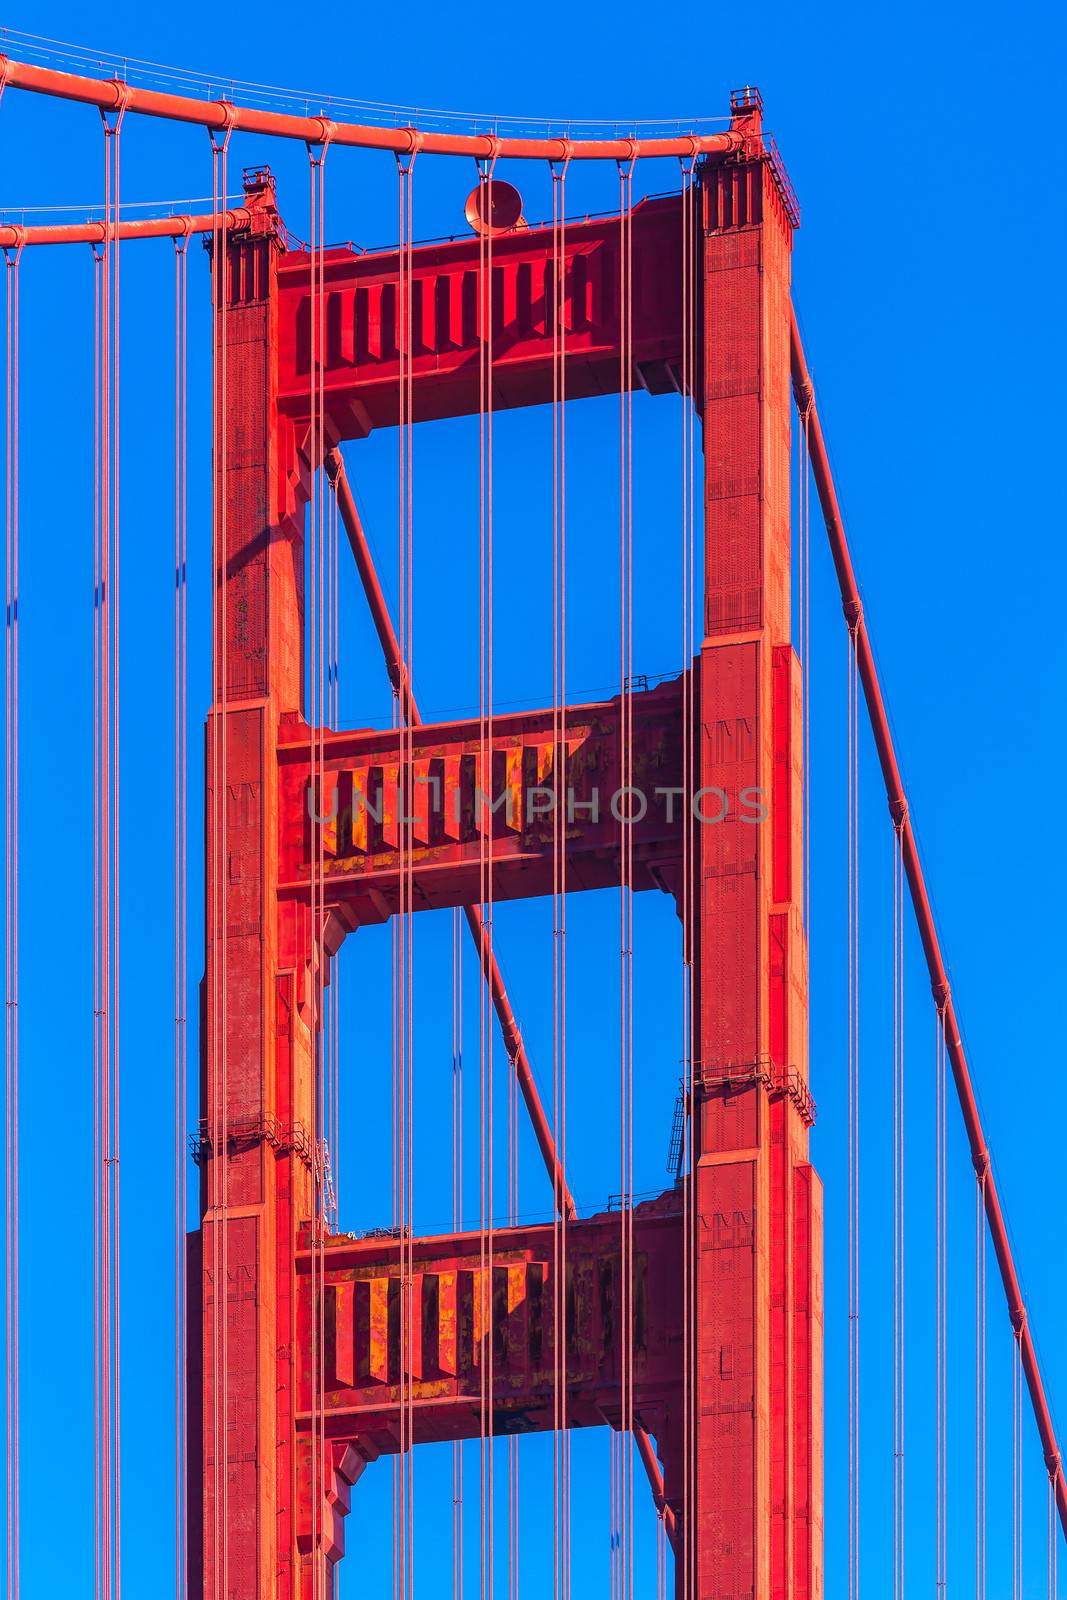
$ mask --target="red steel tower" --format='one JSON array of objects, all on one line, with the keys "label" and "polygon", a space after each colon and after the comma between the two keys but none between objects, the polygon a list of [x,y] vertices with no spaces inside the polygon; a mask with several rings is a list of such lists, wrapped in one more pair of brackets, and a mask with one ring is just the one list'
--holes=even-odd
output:
[{"label": "red steel tower", "polygon": [[[408,1397],[413,1442],[477,1436],[485,1366],[492,1364],[495,1433],[553,1427],[553,1373],[565,1342],[568,1426],[622,1425],[620,1306],[632,1305],[633,1409],[661,1459],[681,1600],[822,1594],[821,1200],[808,1155],[807,975],[803,903],[802,683],[790,639],[790,258],[796,206],[751,90],[732,101],[738,149],[698,164],[694,230],[688,233],[679,196],[642,202],[633,211],[632,384],[663,393],[690,382],[703,428],[705,549],[700,651],[682,680],[633,695],[633,785],[722,792],[730,802],[723,822],[686,831],[687,806],[650,812],[634,830],[633,886],[676,894],[693,962],[691,1173],[682,1189],[635,1208],[631,1293],[622,1295],[618,1216],[569,1222],[565,1280],[558,1283],[551,1226],[496,1230],[488,1283],[476,1233],[411,1241],[404,1271],[396,1239],[315,1238],[315,1033],[328,966],[347,933],[395,914],[401,903],[401,818],[389,795],[442,792],[458,803],[415,808],[415,905],[428,908],[476,903],[487,830],[496,899],[552,892],[550,832],[524,803],[526,789],[566,780],[580,795],[566,848],[571,889],[619,881],[619,826],[581,806],[582,786],[618,787],[622,742],[619,701],[571,707],[561,748],[550,711],[496,717],[493,774],[481,772],[477,722],[415,727],[402,763],[395,733],[326,730],[314,784],[323,827],[321,889],[312,894],[312,731],[304,717],[303,514],[322,451],[398,422],[397,385],[406,359],[416,423],[479,409],[479,241],[423,245],[409,251],[411,349],[401,352],[400,253],[325,252],[317,290],[309,254],[286,249],[267,174],[248,179],[249,224],[226,234],[216,287],[226,336],[217,369],[220,462],[215,557],[221,596],[207,737],[208,941],[202,1028],[201,1227],[193,1251],[190,1594],[237,1600],[313,1600],[315,1565],[339,1559],[353,1488],[367,1463],[402,1447],[399,1406]],[[493,241],[493,400],[498,409],[552,398],[555,327],[565,325],[568,399],[620,386],[620,218],[567,224],[557,306],[551,229],[505,232]],[[321,426],[312,423],[313,315],[322,311]],[[473,798],[504,783],[516,803],[485,820]],[[691,360],[684,349],[686,267],[697,292]],[[744,790],[764,797],[763,821],[742,817]]]}]

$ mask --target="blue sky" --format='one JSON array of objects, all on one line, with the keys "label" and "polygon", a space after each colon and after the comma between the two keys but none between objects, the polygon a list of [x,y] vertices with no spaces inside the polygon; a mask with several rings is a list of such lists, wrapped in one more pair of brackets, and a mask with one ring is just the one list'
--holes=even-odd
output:
[{"label": "blue sky", "polygon": [[[465,13],[425,5],[314,15],[116,4],[88,18],[66,2],[8,12],[9,26],[218,75],[421,106],[624,119],[724,114],[731,88],[754,81],[804,208],[793,285],[980,1097],[1048,1381],[1067,1419],[1060,1169],[1066,1124],[1057,1023],[1066,972],[1059,910],[1064,867],[1063,213],[1057,152],[1065,24],[1053,5]],[[23,270],[24,1595],[92,1593],[89,1325],[90,283],[86,251],[26,257]],[[126,1588],[166,1593],[171,1573],[171,246],[124,251],[124,1194]],[[844,1588],[844,641],[829,565],[817,547],[814,652],[812,1084],[821,1111],[813,1149],[827,1188],[827,1593]],[[890,837],[868,750],[863,769],[864,1418],[863,1582],[869,1595],[889,1594]],[[466,422],[425,429],[416,444],[416,682],[426,716],[476,705],[477,466]],[[933,1018],[914,940],[908,945],[909,1220],[909,1593],[931,1584]],[[543,415],[501,420],[498,614],[506,636],[498,655],[498,700],[547,700],[551,691],[547,424]],[[388,1210],[388,936],[351,939],[341,961],[343,1226],[380,1221]],[[571,686],[575,697],[614,686],[614,408],[573,407]],[[573,1181],[589,1207],[617,1188],[611,1110],[597,1113],[600,1068],[614,1075],[617,903],[612,895],[573,905]],[[668,673],[680,664],[669,471],[677,456],[678,409],[638,401],[636,670]],[[101,193],[97,113],[8,92],[0,108],[0,207],[95,202]],[[677,1069],[673,908],[644,896],[637,909],[638,1190],[662,1184]],[[417,1212],[427,1227],[451,1216],[445,1159],[450,1086],[449,917],[417,929]],[[951,1117],[950,1402],[953,1587],[970,1586],[974,1184]],[[125,199],[168,201],[210,195],[208,141],[198,132],[133,121],[122,136]],[[545,907],[513,906],[498,921],[500,953],[541,1080],[548,1081],[551,953]],[[395,234],[391,160],[345,152],[330,156],[327,235],[376,244]],[[1007,1583],[1010,1525],[1010,1348],[990,1272],[990,1584]],[[192,752],[206,700],[207,410],[191,419]],[[591,1436],[575,1444],[583,1482],[574,1557],[582,1595],[608,1595],[607,1442]],[[342,587],[342,723],[388,718],[389,701],[353,574]],[[351,1520],[343,1597],[389,1591],[387,1469],[367,1472]],[[350,447],[347,460],[387,575],[395,556],[394,439]],[[447,1452],[418,1465],[420,1588],[437,1595],[439,1545],[451,1525]],[[528,1508],[520,1554],[523,1593],[543,1593],[548,1455],[532,1441],[522,1461]],[[231,166],[269,160],[289,226],[307,232],[304,151],[234,137]],[[467,164],[420,165],[415,232],[460,228]],[[1029,1431],[1026,1594],[1044,1593],[1044,1486],[1036,1440]],[[190,251],[190,378],[207,397],[207,264]],[[615,171],[581,173],[572,202],[597,211],[615,203]],[[542,1211],[546,1192],[530,1142],[522,1152],[522,1207]],[[511,171],[531,218],[549,211],[547,175]],[[641,1592],[654,1592],[649,1516],[639,1534]],[[676,183],[676,170],[641,170],[642,193]],[[191,796],[193,862],[199,858],[198,792]]]}]

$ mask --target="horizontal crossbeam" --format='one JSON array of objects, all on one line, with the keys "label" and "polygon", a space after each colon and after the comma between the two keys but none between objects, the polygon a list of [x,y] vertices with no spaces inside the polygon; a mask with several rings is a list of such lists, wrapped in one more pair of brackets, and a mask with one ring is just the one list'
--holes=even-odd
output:
[{"label": "horizontal crossbeam", "polygon": [[[618,391],[620,380],[620,218],[614,216],[566,224],[560,258],[552,228],[523,229],[494,239],[491,252],[492,402],[496,410],[549,402],[558,376],[558,356],[565,357],[566,396],[576,398]],[[365,254],[346,249],[325,252],[322,282],[325,349],[321,379],[329,425],[337,438],[352,438],[398,422],[401,328],[398,313],[400,262],[397,250]],[[403,368],[411,383],[414,421],[474,413],[479,407],[484,310],[479,309],[479,274],[485,262],[484,244],[474,237],[415,247],[405,259],[405,279],[410,271],[412,346]],[[633,210],[633,257],[641,265],[633,284],[630,384],[662,393],[679,388],[682,347],[682,211],[678,195],[641,202]],[[289,252],[279,264],[279,407],[298,424],[308,417],[311,399],[311,260],[307,252]],[[562,285],[562,317],[555,307],[559,281]]]},{"label": "horizontal crossbeam", "polygon": [[[566,1397],[565,1426],[622,1425],[621,1390],[625,1344],[620,1318],[624,1212],[610,1212],[566,1225],[565,1267],[560,1275],[560,1224],[494,1229],[490,1238],[480,1231],[413,1240],[411,1244],[412,1272],[405,1287],[399,1236],[327,1239],[323,1254],[306,1249],[298,1255],[298,1326],[301,1349],[309,1353],[312,1288],[324,1282],[325,1308],[323,1427],[330,1441],[347,1440],[367,1459],[400,1449],[400,1394],[412,1405],[416,1444],[479,1437],[483,1427],[497,1435],[551,1430],[557,1384]],[[682,1339],[682,1223],[680,1195],[669,1192],[633,1209],[633,1285],[634,1411],[653,1435],[681,1406]],[[313,1426],[311,1370],[305,1358],[297,1404],[297,1426],[308,1431]],[[485,1415],[483,1397],[490,1358],[492,1365],[492,1409]],[[558,1349],[558,1335],[565,1326],[564,1350]]]},{"label": "horizontal crossbeam", "polygon": [[309,782],[311,733],[296,719],[282,725],[279,748],[281,893],[303,897],[309,891],[313,814],[323,819],[324,903],[348,928],[383,920],[398,911],[402,844],[411,829],[415,910],[470,904],[480,901],[483,855],[491,850],[494,900],[551,894],[555,872],[554,815],[565,814],[567,886],[575,891],[618,883],[622,818],[634,818],[634,887],[675,890],[682,848],[681,679],[632,695],[633,752],[627,788],[621,787],[621,705],[617,700],[567,708],[563,721],[550,709],[494,717],[490,754],[485,724],[476,720],[416,726],[406,737],[414,757],[402,764],[397,732],[373,730],[325,734],[322,779]]}]

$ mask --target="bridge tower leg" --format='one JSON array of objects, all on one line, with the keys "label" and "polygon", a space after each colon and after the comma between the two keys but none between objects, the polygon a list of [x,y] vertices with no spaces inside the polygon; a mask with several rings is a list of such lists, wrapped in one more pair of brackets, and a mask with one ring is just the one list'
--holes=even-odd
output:
[{"label": "bridge tower leg", "polygon": [[271,187],[251,190],[252,227],[226,239],[226,310],[216,321],[216,412],[222,432],[214,547],[218,617],[213,649],[213,701],[206,728],[206,967],[201,1004],[201,1230],[190,1242],[190,1600],[296,1600],[299,1530],[294,1524],[298,1471],[293,1440],[297,1227],[312,1215],[313,1107],[310,982],[305,908],[279,905],[277,890],[277,743],[280,720],[303,705],[303,543],[301,519],[292,513],[276,412],[278,235]]},{"label": "bridge tower leg", "polygon": [[[806,937],[803,922],[803,794],[801,673],[790,642],[790,393],[789,364],[791,217],[784,185],[761,138],[759,96],[747,90],[734,98],[734,126],[748,136],[747,158],[708,162],[703,170],[702,410],[705,469],[705,577],[703,637],[699,660],[698,783],[711,792],[702,807],[714,814],[719,790],[731,797],[727,821],[697,828],[693,1026],[694,1136],[693,1262],[695,1301],[692,1465],[696,1523],[687,1536],[692,1578],[680,1559],[679,1596],[686,1600],[748,1600],[751,1596],[814,1600],[821,1595],[821,1188],[808,1160]],[[761,827],[741,822],[746,789],[759,792],[768,814]]]}]

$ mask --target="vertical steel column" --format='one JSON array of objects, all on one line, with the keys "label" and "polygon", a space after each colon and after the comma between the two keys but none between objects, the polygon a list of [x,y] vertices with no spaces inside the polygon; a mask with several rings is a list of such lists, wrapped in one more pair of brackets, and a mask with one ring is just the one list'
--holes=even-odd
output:
[{"label": "vertical steel column", "polygon": [[[701,173],[703,240],[697,245],[702,285],[701,405],[705,464],[705,563],[703,641],[700,649],[696,775],[701,790],[695,852],[694,1097],[695,1331],[693,1582],[680,1577],[678,1594],[688,1600],[818,1596],[822,1588],[821,1206],[819,1182],[808,1163],[806,936],[802,921],[803,788],[800,672],[790,641],[790,265],[793,219],[785,181],[762,140],[760,96],[750,89],[733,97],[733,127],[745,140],[738,157],[709,158]],[[744,820],[754,798],[757,791],[765,820]]]},{"label": "vertical steel column", "polygon": [[[297,1544],[293,1394],[296,1227],[311,1214],[313,1098],[306,908],[278,908],[276,737],[282,716],[301,711],[303,700],[303,516],[295,514],[284,466],[275,398],[277,363],[277,262],[281,248],[271,184],[251,182],[249,226],[228,235],[225,260],[227,377],[222,475],[226,551],[214,550],[216,572],[224,558],[223,625],[226,631],[226,682],[218,652],[213,667],[214,698],[206,733],[207,951],[201,1015],[201,1231],[190,1242],[190,1596],[210,1600],[294,1600],[293,1559]],[[216,836],[220,716],[225,718],[225,839]],[[211,1133],[224,1083],[227,1137],[214,1149]],[[216,1302],[222,1293],[224,1365],[219,1371]],[[215,1283],[215,1261],[225,1258],[225,1284]],[[225,902],[217,914],[212,895],[220,885]],[[215,1472],[218,1451],[225,1451],[223,1476]],[[223,1192],[227,1199],[225,1221],[218,1214]],[[216,1507],[216,1483],[226,1487]]]}]

